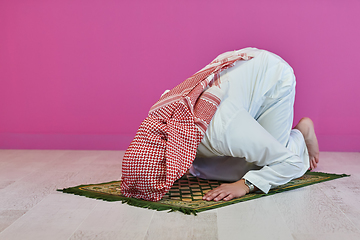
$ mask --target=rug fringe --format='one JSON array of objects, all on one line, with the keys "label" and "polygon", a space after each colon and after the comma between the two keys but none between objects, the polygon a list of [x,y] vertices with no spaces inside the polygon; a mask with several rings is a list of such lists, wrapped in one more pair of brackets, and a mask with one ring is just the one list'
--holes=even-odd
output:
[{"label": "rug fringe", "polygon": [[150,209],[152,210],[163,211],[169,210],[169,212],[177,212],[175,211],[181,212],[187,215],[191,215],[192,214],[196,216],[198,211],[190,209],[181,207],[177,207],[168,205],[165,205],[161,203],[146,201],[141,199],[121,197],[122,196],[116,196],[108,194],[101,194],[94,192],[90,192],[84,191],[78,188],[88,185],[81,185],[81,186],[69,188],[59,189],[56,190],[65,193],[77,195],[95,199],[99,200],[110,201],[120,201],[124,204],[125,203],[132,206]]},{"label": "rug fringe", "polygon": [[[184,207],[180,207],[169,205],[162,203],[148,201],[140,199],[133,198],[129,198],[122,196],[103,193],[82,190],[81,188],[86,186],[93,185],[98,185],[96,184],[87,184],[74,187],[66,188],[56,190],[62,192],[86,197],[96,199],[107,201],[120,201],[124,204],[125,203],[132,206],[150,209],[160,211],[164,211],[169,210],[169,212],[173,212],[177,211],[188,215],[192,214],[196,216],[198,212],[217,208],[221,206],[224,206],[262,197],[266,195],[267,196],[299,188],[298,186],[289,186],[285,188],[273,189],[267,194],[262,193],[258,193],[245,199],[240,199],[242,198],[232,200],[232,201],[220,203],[215,206],[210,206],[199,209],[192,209]],[[311,172],[309,171],[305,173],[308,175],[326,176],[331,178],[331,180],[337,178],[348,177],[351,175],[343,174],[333,174],[318,172]],[[302,187],[311,185],[317,183],[327,181],[330,179],[324,179],[319,181],[313,182],[303,183]],[[113,181],[106,184],[113,183],[119,183],[119,181]]]}]

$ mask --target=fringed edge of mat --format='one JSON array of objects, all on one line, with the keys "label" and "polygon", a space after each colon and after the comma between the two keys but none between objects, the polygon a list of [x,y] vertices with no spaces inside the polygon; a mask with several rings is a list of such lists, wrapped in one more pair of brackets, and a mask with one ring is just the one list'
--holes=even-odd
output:
[{"label": "fringed edge of mat", "polygon": [[[119,196],[103,193],[94,192],[81,190],[80,188],[91,185],[99,185],[97,184],[87,184],[69,188],[60,189],[56,190],[62,192],[86,197],[96,199],[107,201],[120,201],[129,205],[144,208],[160,211],[171,210],[168,212],[173,212],[178,211],[188,215],[192,214],[196,216],[198,212],[214,209],[221,207],[226,206],[237,203],[255,199],[262,197],[271,195],[311,185],[339,178],[345,177],[349,177],[351,175],[343,174],[334,174],[318,172],[311,172],[309,171],[305,173],[309,175],[326,176],[331,178],[318,181],[314,182],[304,183],[301,187],[297,186],[290,186],[285,189],[275,189],[271,190],[268,194],[261,193],[257,193],[250,197],[245,196],[241,198],[228,201],[220,202],[213,206],[205,207],[198,209],[192,209],[184,207],[178,207],[161,203],[148,201],[140,199]],[[111,181],[113,182],[102,183],[105,184],[114,183],[120,181]]]},{"label": "fringed edge of mat", "polygon": [[[170,210],[169,212],[173,212],[178,211],[188,215],[192,214],[196,216],[198,211],[184,207],[179,207],[168,205],[161,203],[148,201],[140,199],[124,197],[103,193],[99,193],[95,192],[85,191],[79,188],[91,185],[98,185],[96,184],[85,184],[87,185],[82,185],[74,187],[61,189],[56,190],[65,193],[77,195],[100,200],[108,201],[112,202],[113,201],[120,201],[124,204],[125,203],[132,206],[150,209],[159,211],[163,211]],[[109,183],[114,183],[120,181],[114,181]]]}]

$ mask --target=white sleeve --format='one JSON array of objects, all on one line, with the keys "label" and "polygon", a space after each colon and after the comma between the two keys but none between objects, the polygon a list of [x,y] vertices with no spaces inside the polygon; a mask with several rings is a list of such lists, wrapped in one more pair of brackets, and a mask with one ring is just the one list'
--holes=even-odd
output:
[{"label": "white sleeve", "polygon": [[298,130],[295,129],[291,131],[289,142],[287,146],[287,149],[291,150],[292,156],[278,163],[268,165],[259,170],[253,170],[246,173],[243,178],[244,178],[251,182],[254,182],[254,185],[259,185],[259,189],[266,193],[272,188],[286,183],[293,179],[300,177],[310,168],[308,152],[302,135]]},{"label": "white sleeve", "polygon": [[262,167],[260,170],[252,170],[246,173],[243,177],[252,183],[266,194],[272,188],[286,183],[295,178],[303,175],[309,167],[309,161],[290,150],[281,144],[268,132],[243,108],[228,104],[223,106],[222,111],[227,111],[235,113],[233,119],[221,119],[221,115],[215,116],[211,123],[217,125],[211,127],[217,131],[209,131],[206,133],[202,143],[206,147],[218,155],[237,157],[246,159],[246,161]]}]

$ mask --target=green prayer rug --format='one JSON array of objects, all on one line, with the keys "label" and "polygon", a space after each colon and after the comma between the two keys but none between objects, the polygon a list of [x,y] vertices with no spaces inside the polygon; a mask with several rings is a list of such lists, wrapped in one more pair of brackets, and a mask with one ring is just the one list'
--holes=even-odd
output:
[{"label": "green prayer rug", "polygon": [[139,199],[125,197],[121,193],[120,185],[121,181],[117,181],[95,184],[82,185],[58,190],[65,193],[69,193],[107,201],[121,201],[130,205],[162,211],[161,210],[179,211],[188,214],[192,214],[196,215],[196,213],[225,206],[236,203],[271,195],[282,192],[326,181],[349,176],[345,174],[332,174],[317,172],[308,172],[303,176],[293,180],[286,184],[282,185],[270,190],[268,194],[265,194],[259,191],[228,201],[206,201],[202,200],[203,195],[207,192],[225,182],[222,181],[208,180],[201,179],[190,175],[185,175],[174,183],[174,184],[170,190],[160,201],[156,202],[147,201]]}]

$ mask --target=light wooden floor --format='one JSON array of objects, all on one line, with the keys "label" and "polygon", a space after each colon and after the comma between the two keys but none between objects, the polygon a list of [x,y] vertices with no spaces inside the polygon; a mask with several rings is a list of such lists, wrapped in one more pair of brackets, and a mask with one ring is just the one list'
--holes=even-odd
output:
[{"label": "light wooden floor", "polygon": [[0,239],[8,240],[31,239],[39,240],[68,239],[124,239],[128,240],[139,239],[203,239],[207,240],[216,239],[298,239],[302,240],[311,239],[343,240],[360,239],[360,153],[346,153],[322,152],[319,171],[351,174],[352,176],[254,200],[200,213],[196,216],[190,216],[179,213],[159,212],[130,206],[116,202],[106,202],[58,192],[54,190],[81,184],[119,180],[121,172],[121,161],[124,151],[77,151],[55,150],[0,150]]}]

